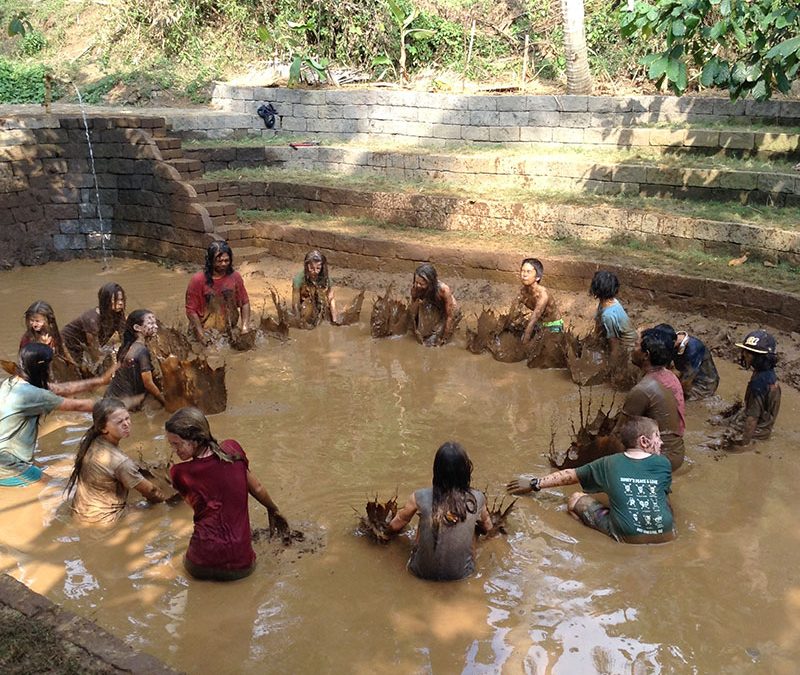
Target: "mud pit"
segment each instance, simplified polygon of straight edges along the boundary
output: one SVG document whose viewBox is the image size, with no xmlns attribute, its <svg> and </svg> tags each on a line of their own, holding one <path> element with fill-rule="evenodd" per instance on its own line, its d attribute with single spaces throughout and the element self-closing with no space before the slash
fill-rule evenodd
<svg viewBox="0 0 800 675">
<path fill-rule="evenodd" d="M 188 581 L 180 563 L 193 525 L 186 505 L 135 509 L 118 528 L 105 531 L 73 526 L 62 503 L 62 491 L 86 416 L 56 413 L 46 420 L 39 456 L 58 479 L 51 486 L 0 491 L 0 568 L 79 614 L 92 618 L 130 643 L 187 672 L 446 672 L 794 672 L 800 655 L 800 580 L 793 564 L 800 539 L 791 496 L 800 480 L 798 462 L 800 396 L 787 385 L 774 435 L 754 452 L 725 457 L 698 447 L 712 429 L 704 422 L 715 406 L 700 401 L 687 404 L 687 465 L 678 471 L 672 488 L 679 538 L 668 546 L 642 547 L 618 545 L 567 517 L 564 507 L 570 487 L 519 500 L 508 518 L 508 536 L 490 539 L 479 546 L 476 577 L 453 584 L 426 584 L 405 571 L 410 537 L 379 547 L 353 535 L 355 514 L 373 494 L 401 496 L 428 484 L 435 447 L 450 437 L 463 442 L 475 465 L 474 484 L 495 494 L 517 472 L 549 472 L 550 427 L 555 419 L 558 448 L 570 445 L 569 417 L 578 418 L 578 390 L 564 371 L 530 370 L 524 362 L 506 364 L 466 351 L 463 325 L 473 325 L 483 306 L 505 309 L 517 288 L 443 276 L 465 309 L 465 319 L 453 342 L 444 348 L 424 349 L 411 337 L 371 340 L 368 321 L 372 300 L 393 280 L 400 294 L 407 289 L 411 274 L 394 276 L 335 269 L 337 300 L 350 301 L 358 288 L 368 288 L 360 323 L 343 328 L 324 324 L 311 331 L 290 330 L 286 341 L 260 336 L 250 352 L 223 350 L 228 388 L 227 411 L 210 419 L 217 437 L 238 439 L 292 527 L 304 532 L 306 549 L 258 542 L 259 566 L 250 578 L 225 585 Z M 169 326 L 181 323 L 186 274 L 141 262 L 115 261 L 109 274 L 87 261 L 0 272 L 0 310 L 11 319 L 0 327 L 0 352 L 10 358 L 22 331 L 22 313 L 33 298 L 47 298 L 63 323 L 90 306 L 100 284 L 115 279 L 127 290 L 130 308 L 149 307 Z M 163 434 L 164 410 L 134 413 L 133 437 L 122 444 L 131 457 L 163 462 L 170 455 Z M 269 258 L 257 266 L 285 298 L 299 264 Z M 672 314 L 672 325 L 690 327 L 703 337 L 723 331 L 738 339 L 747 327 Z M 719 359 L 720 395 L 729 402 L 743 392 L 748 374 Z M 585 330 L 595 305 L 587 296 L 561 295 L 562 307 Z M 268 300 L 268 289 L 242 267 L 255 310 Z M 636 323 L 663 321 L 656 308 L 625 304 Z M 266 512 L 251 501 L 253 527 L 265 527 Z M 610 389 L 595 387 L 595 397 L 610 400 Z M 781 350 L 789 338 L 777 334 Z"/>
</svg>

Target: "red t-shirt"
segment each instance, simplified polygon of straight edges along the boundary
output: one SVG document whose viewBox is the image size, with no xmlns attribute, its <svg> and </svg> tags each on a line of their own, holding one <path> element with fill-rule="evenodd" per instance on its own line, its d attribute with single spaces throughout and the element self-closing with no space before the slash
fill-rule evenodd
<svg viewBox="0 0 800 675">
<path fill-rule="evenodd" d="M 240 308 L 250 302 L 241 275 L 235 271 L 218 279 L 213 279 L 213 284 L 209 287 L 203 271 L 193 274 L 186 290 L 185 303 L 186 314 L 192 313 L 203 319 L 207 316 L 207 307 L 212 297 L 218 297 L 225 300 L 232 298 L 236 307 Z"/>
<path fill-rule="evenodd" d="M 248 463 L 245 453 L 237 441 L 228 439 L 219 444 L 223 451 L 230 455 L 241 459 L 230 463 L 222 461 L 215 455 L 183 462 L 172 466 L 170 472 L 174 488 L 190 503 L 194 511 L 194 531 L 190 541 L 186 556 L 194 565 L 225 570 L 240 570 L 252 566 L 256 556 L 251 544 L 251 534 L 248 507 L 248 496 L 247 479 Z"/>
<path fill-rule="evenodd" d="M 679 419 L 678 435 L 683 436 L 685 429 L 685 401 L 683 389 L 679 379 L 672 371 L 665 368 L 658 368 L 649 372 L 647 375 L 657 381 L 674 395 L 676 401 Z"/>
</svg>

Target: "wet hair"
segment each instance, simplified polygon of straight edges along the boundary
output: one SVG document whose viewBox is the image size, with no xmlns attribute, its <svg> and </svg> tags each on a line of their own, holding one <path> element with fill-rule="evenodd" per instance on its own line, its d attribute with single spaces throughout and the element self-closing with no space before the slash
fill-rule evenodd
<svg viewBox="0 0 800 675">
<path fill-rule="evenodd" d="M 111 337 L 115 332 L 124 333 L 125 325 L 124 305 L 122 312 L 117 312 L 113 311 L 112 306 L 117 295 L 121 292 L 124 304 L 126 300 L 126 295 L 124 290 L 118 283 L 110 282 L 101 287 L 98 292 L 99 326 L 98 342 L 103 346 Z"/>
<path fill-rule="evenodd" d="M 465 520 L 469 513 L 477 513 L 477 502 L 470 489 L 471 477 L 473 466 L 465 449 L 459 443 L 448 441 L 440 446 L 434 458 L 432 488 L 432 521 L 435 546 L 438 539 L 438 530 L 441 525 L 454 525 Z"/>
<path fill-rule="evenodd" d="M 234 272 L 233 263 L 233 253 L 231 248 L 227 242 L 223 240 L 211 242 L 207 249 L 204 272 L 206 281 L 209 286 L 213 284 L 214 260 L 221 254 L 227 254 L 230 258 L 230 262 L 225 273 L 226 277 Z"/>
<path fill-rule="evenodd" d="M 620 285 L 617 276 L 612 272 L 605 270 L 599 270 L 594 274 L 589 291 L 590 295 L 600 300 L 605 300 L 615 298 L 618 292 Z"/>
<path fill-rule="evenodd" d="M 665 323 L 661 323 L 653 327 L 654 330 L 658 330 L 664 333 L 672 346 L 677 339 L 677 333 L 673 327 L 669 324 Z"/>
<path fill-rule="evenodd" d="M 242 460 L 240 456 L 231 455 L 222 450 L 218 442 L 212 435 L 208 421 L 204 414 L 196 407 L 184 407 L 175 412 L 165 423 L 165 428 L 167 432 L 175 434 L 184 440 L 196 442 L 199 448 L 208 449 L 221 460 L 227 462 Z"/>
<path fill-rule="evenodd" d="M 326 256 L 316 249 L 307 253 L 304 258 L 303 270 L 304 274 L 304 281 L 306 284 L 320 288 L 327 288 L 329 281 L 329 277 L 328 266 Z M 309 276 L 308 267 L 311 262 L 321 262 L 321 269 L 315 281 Z"/>
<path fill-rule="evenodd" d="M 147 309 L 138 309 L 133 311 L 128 315 L 125 326 L 121 344 L 117 354 L 117 362 L 121 364 L 131 345 L 136 341 L 138 334 L 135 330 L 135 326 L 141 326 L 145 317 L 149 314 L 153 314 L 153 312 Z"/>
<path fill-rule="evenodd" d="M 439 297 L 438 288 L 439 286 L 438 275 L 434 266 L 429 263 L 423 263 L 417 267 L 414 273 L 414 277 L 418 276 L 426 280 L 427 286 L 425 296 L 425 300 L 440 309 L 443 309 L 444 303 Z"/>
<path fill-rule="evenodd" d="M 543 265 L 539 259 L 535 258 L 524 258 L 521 264 L 520 268 L 526 264 L 530 265 L 535 269 L 537 277 L 537 281 L 541 281 L 543 274 L 544 270 Z"/>
<path fill-rule="evenodd" d="M 119 398 L 108 397 L 98 400 L 94 405 L 92 411 L 92 425 L 85 433 L 81 439 L 76 455 L 73 470 L 66 485 L 65 493 L 69 494 L 76 485 L 79 478 L 86 453 L 94 441 L 103 434 L 109 417 L 115 411 L 126 408 L 125 404 Z"/>
<path fill-rule="evenodd" d="M 35 341 L 35 335 L 29 327 L 29 322 L 34 315 L 40 315 L 45 318 L 47 325 L 47 331 L 52 337 L 56 353 L 65 358 L 67 358 L 63 348 L 60 333 L 52 306 L 45 301 L 39 300 L 30 305 L 25 312 L 25 325 L 26 329 L 25 334 L 31 341 Z"/>
<path fill-rule="evenodd" d="M 625 421 L 622 425 L 619 432 L 620 438 L 623 444 L 626 449 L 640 449 L 638 441 L 641 436 L 650 436 L 654 432 L 659 430 L 657 422 L 651 418 L 640 416 L 632 416 Z"/>
<path fill-rule="evenodd" d="M 656 328 L 649 328 L 641 332 L 641 350 L 648 354 L 651 365 L 656 366 L 668 366 L 672 360 L 674 349 L 674 341 L 669 341 L 668 335 L 663 331 Z"/>
<path fill-rule="evenodd" d="M 19 376 L 30 384 L 41 389 L 47 389 L 49 382 L 49 368 L 54 355 L 53 350 L 48 346 L 41 343 L 31 342 L 23 347 L 19 352 L 17 368 Z"/>
</svg>

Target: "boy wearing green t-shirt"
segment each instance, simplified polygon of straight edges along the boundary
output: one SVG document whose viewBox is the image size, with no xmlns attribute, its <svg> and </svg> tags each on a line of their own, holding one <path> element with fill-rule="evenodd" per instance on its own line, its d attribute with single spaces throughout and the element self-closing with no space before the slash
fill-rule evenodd
<svg viewBox="0 0 800 675">
<path fill-rule="evenodd" d="M 547 488 L 579 484 L 585 492 L 579 491 L 571 495 L 568 502 L 568 513 L 586 525 L 624 543 L 661 543 L 675 538 L 669 495 L 671 488 L 671 468 L 669 460 L 660 454 L 662 444 L 657 423 L 649 418 L 636 416 L 628 419 L 620 429 L 621 440 L 627 449 L 623 452 L 601 458 L 578 468 L 558 471 L 540 478 L 521 476 L 506 484 L 507 491 L 516 494 L 525 494 Z M 609 507 L 603 504 L 588 494 L 604 492 L 608 497 Z"/>
</svg>

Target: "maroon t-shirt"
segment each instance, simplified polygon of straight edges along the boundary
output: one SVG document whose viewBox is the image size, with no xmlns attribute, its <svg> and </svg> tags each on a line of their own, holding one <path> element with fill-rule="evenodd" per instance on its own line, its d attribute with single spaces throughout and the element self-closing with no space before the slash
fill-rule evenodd
<svg viewBox="0 0 800 675">
<path fill-rule="evenodd" d="M 677 406 L 679 418 L 679 425 L 677 433 L 682 436 L 685 431 L 685 401 L 683 389 L 679 379 L 672 371 L 665 368 L 656 368 L 646 375 L 657 381 L 670 391 L 674 395 Z"/>
<path fill-rule="evenodd" d="M 245 453 L 237 441 L 228 439 L 219 444 L 225 453 L 241 459 L 231 462 L 224 462 L 214 455 L 177 464 L 170 469 L 173 486 L 190 504 L 194 511 L 194 530 L 186 555 L 191 562 L 198 566 L 226 570 L 237 570 L 249 568 L 255 562 L 255 553 L 252 547 L 248 507 L 248 496 L 247 479 L 248 463 Z"/>
</svg>

